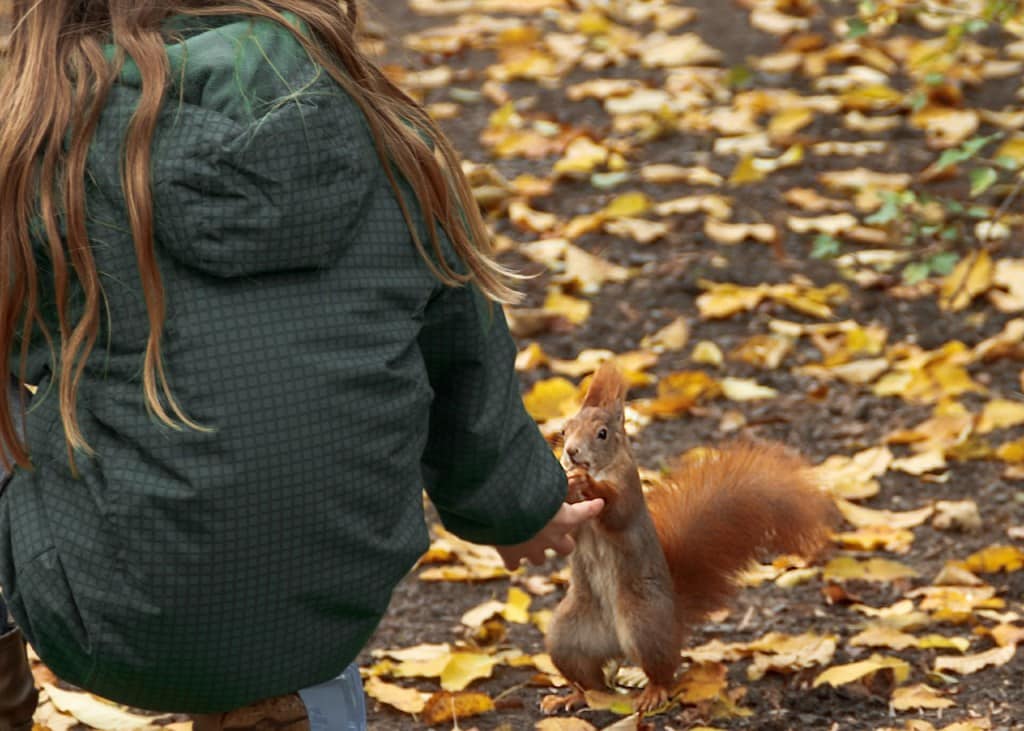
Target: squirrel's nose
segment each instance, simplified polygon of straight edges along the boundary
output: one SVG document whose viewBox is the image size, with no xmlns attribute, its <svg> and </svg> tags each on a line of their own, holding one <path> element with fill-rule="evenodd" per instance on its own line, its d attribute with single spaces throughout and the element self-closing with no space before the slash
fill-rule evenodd
<svg viewBox="0 0 1024 731">
<path fill-rule="evenodd" d="M 569 457 L 574 464 L 577 460 L 575 459 L 579 452 L 579 448 L 575 446 L 568 446 L 565 450 Z"/>
</svg>

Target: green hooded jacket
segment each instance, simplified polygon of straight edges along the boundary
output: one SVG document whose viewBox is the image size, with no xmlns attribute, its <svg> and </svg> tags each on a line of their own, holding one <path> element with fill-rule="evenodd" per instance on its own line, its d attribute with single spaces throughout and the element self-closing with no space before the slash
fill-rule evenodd
<svg viewBox="0 0 1024 731">
<path fill-rule="evenodd" d="M 267 21 L 234 17 L 182 22 L 183 36 L 167 45 L 174 81 L 154 139 L 152 171 L 158 261 L 168 299 L 163 353 L 171 387 L 187 414 L 209 430 L 170 429 L 146 413 L 140 375 L 149 326 L 119 176 L 122 140 L 141 91 L 137 72 L 129 63 L 111 93 L 88 158 L 88 231 L 110 311 L 79 387 L 79 420 L 95 456 L 77 454 L 77 476 L 68 464 L 50 353 L 45 343 L 33 343 L 28 377 L 40 386 L 26 423 L 34 470 L 17 472 L 0 500 L 0 579 L 11 610 L 39 655 L 61 678 L 114 700 L 154 710 L 215 713 L 336 677 L 363 647 L 384 613 L 393 588 L 428 546 L 421 493 L 425 487 L 447 528 L 469 541 L 509 545 L 529 539 L 554 515 L 565 495 L 565 476 L 521 402 L 512 342 L 499 306 L 490 307 L 474 287 L 445 288 L 432 276 L 414 246 L 358 105 L 313 64 L 289 30 Z"/>
</svg>

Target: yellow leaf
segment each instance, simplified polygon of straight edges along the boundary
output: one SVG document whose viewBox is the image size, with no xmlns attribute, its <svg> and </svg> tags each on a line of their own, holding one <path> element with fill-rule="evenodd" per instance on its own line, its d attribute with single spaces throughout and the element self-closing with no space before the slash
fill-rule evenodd
<svg viewBox="0 0 1024 731">
<path fill-rule="evenodd" d="M 514 200 L 509 203 L 508 214 L 509 220 L 520 228 L 532 232 L 541 233 L 549 231 L 555 228 L 559 221 L 557 215 L 532 209 L 524 200 Z"/>
<path fill-rule="evenodd" d="M 937 634 L 931 634 L 918 639 L 917 646 L 921 649 L 954 649 L 962 653 L 969 649 L 970 645 L 970 640 L 963 637 L 949 637 Z"/>
<path fill-rule="evenodd" d="M 580 352 L 574 360 L 553 359 L 551 363 L 551 370 L 559 375 L 567 376 L 573 378 L 578 378 L 595 372 L 604 362 L 615 359 L 615 355 L 613 351 L 602 349 L 587 349 Z"/>
<path fill-rule="evenodd" d="M 517 354 L 515 362 L 515 367 L 517 371 L 529 371 L 534 370 L 546 364 L 549 360 L 548 356 L 544 352 L 540 344 L 536 342 L 532 342 Z"/>
<path fill-rule="evenodd" d="M 863 661 L 831 667 L 817 676 L 812 684 L 814 688 L 826 683 L 835 687 L 853 682 L 882 670 L 891 670 L 897 683 L 902 683 L 909 677 L 910 667 L 908 663 L 902 659 L 877 655 L 873 655 L 868 659 Z"/>
<path fill-rule="evenodd" d="M 654 208 L 654 212 L 660 216 L 683 215 L 691 215 L 702 212 L 714 218 L 725 219 L 731 215 L 732 211 L 731 199 L 715 194 L 698 195 L 686 196 L 657 203 Z"/>
<path fill-rule="evenodd" d="M 638 403 L 638 408 L 654 416 L 671 417 L 686 412 L 701 399 L 717 395 L 720 390 L 717 382 L 705 373 L 700 371 L 682 371 L 670 373 L 658 382 L 656 398 L 645 403 Z"/>
<path fill-rule="evenodd" d="M 678 351 L 684 349 L 689 337 L 689 326 L 687 320 L 684 316 L 680 316 L 653 334 L 642 338 L 640 347 L 650 349 L 656 352 L 671 351 Z"/>
<path fill-rule="evenodd" d="M 89 693 L 64 690 L 45 682 L 43 686 L 53 705 L 60 711 L 71 715 L 87 726 L 104 731 L 133 731 L 150 726 L 154 718 L 137 715 L 108 702 L 102 701 Z"/>
<path fill-rule="evenodd" d="M 977 573 L 1014 572 L 1024 567 L 1024 550 L 1012 545 L 1001 545 L 997 546 L 990 546 L 971 555 L 965 561 L 967 568 Z"/>
<path fill-rule="evenodd" d="M 503 616 L 508 622 L 520 624 L 525 624 L 529 623 L 529 609 L 532 599 L 528 593 L 516 587 L 510 587 L 508 594 L 508 598 L 503 610 Z"/>
<path fill-rule="evenodd" d="M 580 401 L 577 386 L 565 378 L 551 378 L 536 383 L 533 387 L 522 399 L 528 412 L 537 422 L 541 422 L 560 417 L 572 416 L 578 409 Z"/>
<path fill-rule="evenodd" d="M 704 225 L 704 234 L 717 243 L 725 245 L 732 245 L 740 243 L 748 239 L 763 243 L 771 243 L 777 239 L 777 233 L 775 227 L 768 223 L 739 223 L 722 221 L 714 218 L 707 218 Z"/>
<path fill-rule="evenodd" d="M 685 703 L 695 704 L 716 698 L 721 695 L 728 685 L 727 676 L 727 667 L 721 663 L 703 663 L 689 667 L 679 680 L 674 690 L 680 694 L 680 699 Z"/>
<path fill-rule="evenodd" d="M 474 681 L 483 678 L 490 677 L 498 661 L 494 656 L 471 652 L 454 652 L 441 673 L 440 677 L 442 689 L 449 691 L 459 691 L 463 690 Z"/>
<path fill-rule="evenodd" d="M 915 636 L 885 624 L 871 624 L 848 641 L 850 645 L 856 647 L 883 647 L 896 650 L 904 650 L 918 645 L 918 640 Z"/>
<path fill-rule="evenodd" d="M 915 684 L 915 685 L 896 688 L 890 699 L 890 707 L 897 712 L 919 709 L 941 709 L 951 707 L 955 705 L 953 701 L 945 697 L 936 689 L 924 684 Z"/>
<path fill-rule="evenodd" d="M 727 377 L 719 380 L 719 386 L 723 395 L 727 398 L 734 401 L 748 401 L 775 398 L 779 392 L 772 388 L 759 384 L 753 379 Z"/>
<path fill-rule="evenodd" d="M 799 635 L 786 635 L 775 631 L 747 644 L 746 651 L 754 653 L 753 662 L 747 671 L 748 679 L 755 680 L 762 678 L 767 672 L 792 673 L 816 666 L 824 666 L 831 662 L 837 648 L 837 637 L 833 635 L 819 635 L 815 633 L 807 633 Z"/>
<path fill-rule="evenodd" d="M 576 717 L 555 717 L 539 720 L 534 726 L 535 731 L 598 731 L 598 729 L 587 721 Z"/>
<path fill-rule="evenodd" d="M 905 599 L 887 607 L 877 608 L 855 603 L 852 608 L 867 616 L 877 619 L 879 623 L 897 629 L 907 631 L 926 626 L 932 621 L 929 615 L 922 611 L 916 610 L 913 600 Z"/>
<path fill-rule="evenodd" d="M 430 659 L 416 660 L 406 660 L 399 663 L 392 668 L 390 673 L 393 677 L 402 678 L 420 677 L 425 678 L 439 677 L 447 666 L 450 660 L 451 654 Z"/>
<path fill-rule="evenodd" d="M 932 450 L 934 451 L 924 452 L 910 457 L 894 459 L 891 465 L 891 469 L 905 472 L 914 475 L 921 475 L 943 469 L 947 466 L 945 456 L 940 450 Z"/>
<path fill-rule="evenodd" d="M 446 662 L 451 652 L 450 644 L 444 643 L 435 644 L 425 643 L 410 647 L 398 649 L 379 649 L 372 652 L 374 657 L 387 657 L 400 662 L 421 662 L 444 658 Z"/>
<path fill-rule="evenodd" d="M 704 42 L 702 38 L 695 33 L 687 33 L 677 36 L 651 35 L 640 47 L 640 58 L 645 67 L 670 67 L 709 64 L 717 64 L 721 58 L 721 53 Z"/>
<path fill-rule="evenodd" d="M 1014 643 L 1003 646 L 997 646 L 985 652 L 961 656 L 940 656 L 936 658 L 933 669 L 937 672 L 949 671 L 963 675 L 972 674 L 988 666 L 1003 666 L 1014 657 L 1017 647 Z"/>
<path fill-rule="evenodd" d="M 912 591 L 911 596 L 921 596 L 920 609 L 930 612 L 935 620 L 961 624 L 969 619 L 977 609 L 999 609 L 1006 605 L 1003 599 L 996 597 L 994 587 L 982 585 L 980 586 L 929 586 Z"/>
<path fill-rule="evenodd" d="M 809 217 L 787 216 L 787 226 L 796 233 L 820 233 L 837 236 L 844 232 L 857 226 L 860 222 L 853 215 L 846 213 L 834 214 L 808 218 Z"/>
<path fill-rule="evenodd" d="M 596 143 L 588 137 L 581 136 L 576 138 L 567 146 L 564 156 L 554 164 L 553 169 L 555 173 L 560 175 L 583 174 L 589 174 L 598 166 L 603 164 L 608 160 L 609 150 L 605 147 Z"/>
<path fill-rule="evenodd" d="M 980 434 L 986 434 L 996 430 L 1018 426 L 1024 423 L 1024 402 L 1014 401 L 1003 399 L 994 399 L 986 403 L 978 420 L 975 431 Z"/>
<path fill-rule="evenodd" d="M 440 691 L 432 695 L 426 703 L 421 717 L 423 722 L 427 724 L 437 724 L 455 719 L 463 719 L 489 712 L 494 710 L 494 701 L 484 693 L 456 693 Z"/>
<path fill-rule="evenodd" d="M 589 301 L 566 294 L 558 287 L 550 287 L 544 303 L 544 310 L 551 313 L 555 313 L 564 317 L 570 322 L 579 325 L 586 321 L 591 314 L 592 306 Z"/>
<path fill-rule="evenodd" d="M 996 451 L 996 456 L 1000 459 L 1006 462 L 1015 464 L 1024 463 L 1024 436 L 1017 440 L 1003 443 Z"/>
<path fill-rule="evenodd" d="M 985 292 L 993 286 L 994 267 L 990 254 L 984 250 L 976 250 L 976 252 L 963 258 L 943 281 L 940 290 L 940 305 L 944 310 L 957 311 L 965 309 L 976 296 Z"/>
<path fill-rule="evenodd" d="M 487 621 L 494 617 L 502 614 L 506 607 L 506 603 L 496 600 L 489 600 L 464 613 L 461 618 L 461 623 L 471 628 L 475 629 L 481 626 Z"/>
<path fill-rule="evenodd" d="M 518 251 L 533 261 L 544 265 L 548 268 L 557 271 L 563 269 L 566 251 L 571 242 L 567 239 L 562 237 L 553 237 L 535 241 L 527 244 L 523 244 L 518 247 Z"/>
<path fill-rule="evenodd" d="M 926 506 L 916 510 L 906 511 L 899 511 L 877 510 L 863 507 L 843 499 L 839 499 L 835 503 L 845 519 L 856 527 L 881 526 L 888 526 L 894 528 L 911 528 L 921 525 L 931 517 L 934 512 L 933 506 Z"/>
<path fill-rule="evenodd" d="M 691 355 L 691 360 L 696 363 L 720 367 L 724 361 L 724 357 L 719 347 L 715 343 L 705 340 L 697 343 Z"/>
<path fill-rule="evenodd" d="M 996 262 L 993 278 L 995 285 L 1000 289 L 993 289 L 988 292 L 988 296 L 997 309 L 1006 313 L 1024 311 L 1024 259 L 1001 259 Z"/>
<path fill-rule="evenodd" d="M 892 452 L 886 447 L 874 447 L 858 453 L 851 457 L 840 455 L 832 455 L 815 468 L 816 476 L 833 496 L 849 499 L 863 499 L 877 494 L 879 487 L 876 478 L 886 472 L 893 459 Z"/>
<path fill-rule="evenodd" d="M 999 646 L 1005 646 L 1011 644 L 1019 644 L 1024 643 L 1024 627 L 1019 626 L 1007 623 L 1001 623 L 991 629 L 990 634 Z"/>
<path fill-rule="evenodd" d="M 1003 142 L 993 155 L 993 159 L 997 160 L 1004 158 L 1014 161 L 1018 167 L 1024 166 L 1024 135 L 1019 134 L 1010 137 Z"/>
<path fill-rule="evenodd" d="M 886 582 L 915 577 L 919 575 L 917 571 L 910 567 L 895 561 L 878 558 L 872 558 L 861 561 L 849 556 L 842 556 L 831 560 L 825 567 L 823 571 L 823 577 L 827 580 L 841 581 L 854 579 L 867 581 Z"/>
<path fill-rule="evenodd" d="M 822 172 L 818 177 L 826 187 L 854 192 L 858 192 L 865 189 L 871 190 L 875 189 L 899 191 L 905 190 L 912 181 L 912 175 L 905 173 L 883 173 L 870 170 L 862 167 L 852 169 Z"/>
<path fill-rule="evenodd" d="M 874 111 L 888 109 L 900 105 L 903 99 L 902 93 L 884 84 L 871 84 L 852 89 L 841 94 L 840 99 L 843 106 L 847 109 L 862 111 Z"/>
<path fill-rule="evenodd" d="M 730 185 L 737 186 L 752 183 L 759 182 L 765 178 L 769 171 L 759 168 L 755 163 L 756 159 L 753 155 L 747 154 L 742 157 L 737 163 L 729 177 L 728 181 Z"/>
<path fill-rule="evenodd" d="M 849 291 L 846 286 L 838 283 L 834 283 L 822 288 L 817 288 L 788 284 L 774 285 L 769 290 L 769 294 L 774 300 L 802 313 L 823 319 L 831 318 L 833 313 L 829 303 L 841 303 L 849 299 Z"/>
<path fill-rule="evenodd" d="M 814 111 L 807 107 L 791 107 L 781 110 L 773 115 L 768 124 L 768 132 L 774 138 L 788 138 L 814 121 Z"/>
<path fill-rule="evenodd" d="M 377 701 L 391 706 L 403 712 L 411 714 L 420 714 L 431 694 L 419 691 L 414 688 L 407 688 L 394 684 L 385 682 L 378 677 L 370 676 L 364 683 L 364 690 L 369 697 Z"/>
<path fill-rule="evenodd" d="M 930 147 L 941 149 L 958 146 L 976 132 L 980 123 L 980 118 L 977 112 L 971 109 L 958 109 L 929 105 L 911 115 L 909 121 L 910 125 L 924 131 L 927 143 Z"/>
<path fill-rule="evenodd" d="M 632 192 L 620 195 L 611 201 L 603 210 L 604 214 L 608 217 L 613 218 L 630 217 L 639 215 L 648 211 L 651 207 L 652 203 L 648 197 L 642 192 Z"/>
<path fill-rule="evenodd" d="M 729 354 L 730 359 L 737 360 L 762 368 L 772 370 L 778 368 L 786 357 L 792 351 L 794 344 L 793 338 L 782 335 L 770 334 L 759 334 L 749 338 L 732 350 Z"/>
<path fill-rule="evenodd" d="M 703 282 L 702 286 L 706 291 L 697 298 L 697 305 L 703 317 L 710 319 L 717 319 L 729 317 L 740 312 L 751 310 L 758 306 L 771 289 L 764 285 L 753 287 L 744 287 L 736 284 Z"/>
<path fill-rule="evenodd" d="M 671 228 L 668 223 L 636 218 L 624 217 L 607 221 L 604 225 L 604 229 L 607 233 L 624 238 L 630 239 L 640 244 L 649 244 L 670 234 Z"/>
<path fill-rule="evenodd" d="M 843 547 L 861 551 L 884 550 L 902 554 L 908 552 L 915 536 L 912 531 L 884 525 L 875 525 L 860 528 L 853 532 L 844 532 L 835 536 L 835 540 Z"/>
<path fill-rule="evenodd" d="M 722 186 L 724 180 L 721 176 L 705 167 L 686 167 L 670 164 L 650 164 L 645 166 L 640 170 L 642 179 L 646 182 L 656 184 L 679 183 L 685 183 L 696 186 L 704 185 L 714 187 Z"/>
<path fill-rule="evenodd" d="M 569 245 L 566 249 L 564 274 L 558 277 L 558 281 L 573 283 L 586 293 L 595 293 L 605 281 L 621 282 L 626 280 L 631 276 L 628 268 L 616 265 L 586 251 L 576 245 Z"/>
</svg>

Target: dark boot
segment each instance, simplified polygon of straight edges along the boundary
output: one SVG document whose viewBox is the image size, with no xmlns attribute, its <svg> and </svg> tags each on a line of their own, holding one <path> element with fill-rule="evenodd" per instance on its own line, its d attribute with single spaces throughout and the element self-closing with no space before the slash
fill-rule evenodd
<svg viewBox="0 0 1024 731">
<path fill-rule="evenodd" d="M 33 716 L 37 706 L 38 694 L 28 661 L 23 636 L 19 629 L 14 629 L 0 636 L 0 731 L 30 731 L 33 725 Z"/>
</svg>

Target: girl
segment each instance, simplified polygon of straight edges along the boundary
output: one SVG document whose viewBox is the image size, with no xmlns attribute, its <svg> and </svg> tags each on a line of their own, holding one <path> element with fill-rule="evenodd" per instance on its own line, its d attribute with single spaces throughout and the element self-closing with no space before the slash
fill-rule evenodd
<svg viewBox="0 0 1024 731">
<path fill-rule="evenodd" d="M 575 525 L 600 511 L 601 502 L 565 506 L 565 476 L 522 405 L 513 366 L 514 347 L 497 303 L 514 299 L 451 147 L 429 117 L 361 55 L 354 40 L 355 8 L 329 0 L 12 0 L 12 29 L 0 80 L 0 271 L 0 370 L 37 387 L 29 412 L 17 391 L 0 390 L 0 457 L 15 472 L 0 497 L 0 583 L 12 616 L 37 653 L 61 678 L 111 699 L 144 708 L 201 714 L 198 727 L 238 726 L 223 714 L 258 701 L 269 718 L 289 723 L 286 705 L 325 729 L 363 727 L 358 674 L 348 667 L 377 625 L 393 588 L 429 543 L 420 500 L 424 485 L 448 529 L 469 540 L 500 545 L 507 564 L 542 559 L 546 546 L 567 553 Z M 30 724 L 34 698 L 19 632 L 0 637 L 0 727 Z"/>
</svg>

